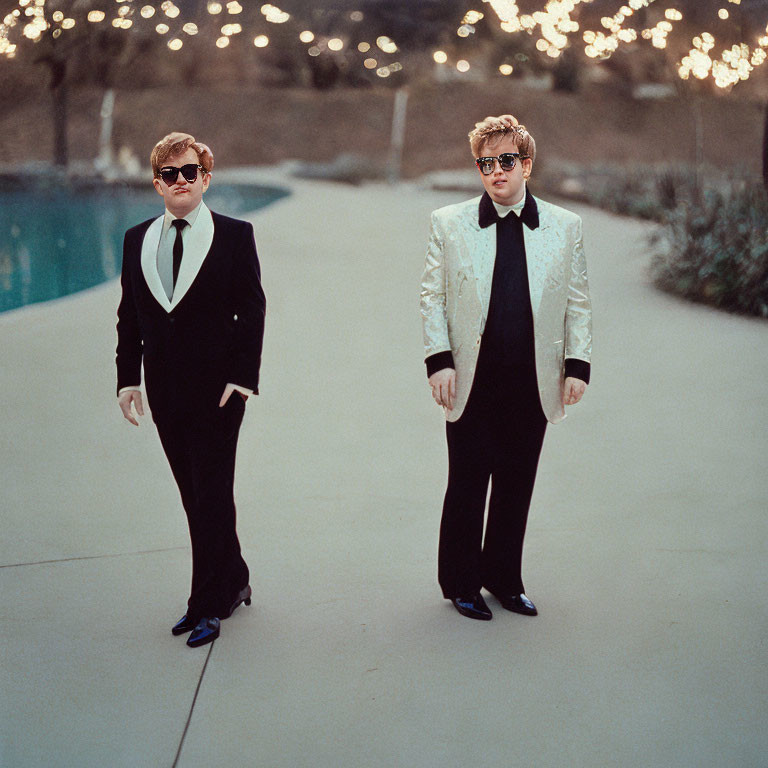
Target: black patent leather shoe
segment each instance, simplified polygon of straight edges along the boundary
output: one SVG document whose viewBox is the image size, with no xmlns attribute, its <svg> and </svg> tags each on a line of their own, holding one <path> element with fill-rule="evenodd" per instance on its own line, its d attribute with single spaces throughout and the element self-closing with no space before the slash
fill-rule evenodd
<svg viewBox="0 0 768 768">
<path fill-rule="evenodd" d="M 481 595 L 478 593 L 471 596 L 451 598 L 451 602 L 459 613 L 467 617 L 480 620 L 491 620 L 493 615 Z"/>
<path fill-rule="evenodd" d="M 251 603 L 252 590 L 248 584 L 238 594 L 226 613 L 220 616 L 221 619 L 229 618 L 240 604 L 244 604 L 249 607 Z"/>
<path fill-rule="evenodd" d="M 190 615 L 184 615 L 172 628 L 171 633 L 176 636 L 192 631 L 195 627 L 199 620 L 189 616 Z"/>
<path fill-rule="evenodd" d="M 523 592 L 519 594 L 495 595 L 504 609 L 524 615 L 531 616 L 536 616 L 538 612 L 534 604 Z"/>
<path fill-rule="evenodd" d="M 219 637 L 220 631 L 220 620 L 216 617 L 203 617 L 196 625 L 187 641 L 188 647 L 198 647 L 212 642 Z"/>
</svg>

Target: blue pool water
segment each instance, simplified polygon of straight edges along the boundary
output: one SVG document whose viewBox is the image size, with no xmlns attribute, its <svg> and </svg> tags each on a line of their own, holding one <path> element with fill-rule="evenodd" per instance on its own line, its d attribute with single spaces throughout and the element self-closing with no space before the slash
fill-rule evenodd
<svg viewBox="0 0 768 768">
<path fill-rule="evenodd" d="M 163 201 L 151 188 L 144 190 L 122 184 L 102 184 L 87 187 L 47 186 L 38 183 L 0 192 L 0 312 L 70 294 L 93 286 L 118 275 L 121 269 L 123 235 L 126 229 L 147 219 L 162 214 Z M 222 214 L 237 216 L 259 209 L 287 195 L 287 191 L 277 188 L 248 185 L 212 185 L 204 199 L 209 208 Z"/>
</svg>

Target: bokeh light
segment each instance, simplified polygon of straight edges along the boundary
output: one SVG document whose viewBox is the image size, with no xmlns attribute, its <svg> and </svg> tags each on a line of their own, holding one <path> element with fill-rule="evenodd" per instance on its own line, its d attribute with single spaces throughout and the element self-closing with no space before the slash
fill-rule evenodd
<svg viewBox="0 0 768 768">
<path fill-rule="evenodd" d="M 530 0 L 522 13 L 517 0 L 483 0 L 465 11 L 445 32 L 457 34 L 448 50 L 436 50 L 431 53 L 433 61 L 439 64 L 454 62 L 457 70 L 462 73 L 470 71 L 469 61 L 461 56 L 468 39 L 475 35 L 477 25 L 493 23 L 494 14 L 502 32 L 529 34 L 537 51 L 551 59 L 558 59 L 573 40 L 582 38 L 584 55 L 591 59 L 608 59 L 622 46 L 650 43 L 655 49 L 665 49 L 683 19 L 682 3 L 657 4 L 648 16 L 648 26 L 642 28 L 637 12 L 653 5 L 658 0 L 604 0 L 599 6 L 601 16 L 592 29 L 582 29 L 576 17 L 582 6 L 599 4 L 594 0 Z M 673 66 L 681 79 L 711 79 L 718 88 L 728 88 L 749 78 L 752 72 L 768 60 L 768 28 L 758 37 L 735 43 L 731 37 L 719 53 L 715 49 L 714 33 L 720 35 L 718 23 L 726 22 L 728 32 L 721 36 L 733 35 L 737 27 L 729 5 L 741 6 L 741 0 L 723 0 L 712 11 L 712 29 L 694 36 L 686 46 L 688 50 Z M 108 14 L 90 2 L 73 5 L 73 17 L 66 17 L 63 4 L 42 0 L 16 0 L 17 7 L 7 13 L 0 25 L 0 56 L 14 57 L 19 40 L 38 42 L 46 35 L 56 38 L 79 22 L 102 23 Z M 370 55 L 363 63 L 383 78 L 402 70 L 401 62 L 382 63 L 369 53 L 375 49 L 387 55 L 398 53 L 398 46 L 389 35 L 377 35 L 375 45 L 366 41 L 355 43 L 340 36 L 351 22 L 360 23 L 365 17 L 362 11 L 353 7 L 336 18 L 347 26 L 334 29 L 332 24 L 327 25 L 328 41 L 317 43 L 315 33 L 307 29 L 291 35 L 291 39 L 312 46 L 307 53 L 316 57 L 324 51 L 341 52 L 354 45 L 359 53 Z M 202 29 L 188 18 L 191 12 L 185 3 L 176 0 L 140 5 L 139 0 L 115 0 L 109 23 L 117 29 L 131 29 L 134 16 L 149 19 L 160 12 L 170 19 L 178 19 L 184 35 L 198 35 Z M 208 0 L 203 4 L 208 14 L 242 14 L 248 6 L 237 0 Z M 283 24 L 293 17 L 272 2 L 255 6 L 268 23 Z M 244 16 L 243 24 L 225 24 L 215 41 L 216 47 L 226 47 L 231 37 L 250 25 L 254 19 Z M 253 30 L 255 48 L 270 45 L 268 37 Z M 515 69 L 506 62 L 498 66 L 498 74 L 509 77 Z M 166 42 L 169 50 L 180 50 L 183 35 Z M 156 24 L 155 31 L 162 36 L 170 31 L 168 24 Z"/>
</svg>

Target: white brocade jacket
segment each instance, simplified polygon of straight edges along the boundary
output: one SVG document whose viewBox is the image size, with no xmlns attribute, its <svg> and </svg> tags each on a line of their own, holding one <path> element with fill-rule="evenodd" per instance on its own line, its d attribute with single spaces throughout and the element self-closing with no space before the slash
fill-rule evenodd
<svg viewBox="0 0 768 768">
<path fill-rule="evenodd" d="M 421 310 L 426 357 L 448 351 L 452 353 L 456 371 L 456 401 L 452 410 L 445 409 L 446 420 L 457 421 L 466 406 L 474 378 L 480 345 L 488 314 L 496 253 L 496 223 L 481 229 L 478 216 L 481 196 L 434 211 L 421 289 Z M 592 345 L 591 310 L 580 216 L 535 197 L 540 225 L 535 229 L 523 228 L 533 322 L 537 380 L 543 412 L 550 423 L 557 423 L 565 418 L 563 403 L 564 360 L 568 358 L 590 362 Z"/>
</svg>

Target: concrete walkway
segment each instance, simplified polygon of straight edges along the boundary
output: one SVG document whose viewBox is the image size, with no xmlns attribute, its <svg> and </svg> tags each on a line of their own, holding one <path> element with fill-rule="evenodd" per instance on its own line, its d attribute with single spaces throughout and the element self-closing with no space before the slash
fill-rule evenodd
<svg viewBox="0 0 768 768">
<path fill-rule="evenodd" d="M 114 323 L 119 287 L 116 281 L 73 297 L 0 315 L 0 367 L 2 492 L 0 765 L 9 768 L 267 767 L 272 768 L 635 768 L 764 768 L 768 763 L 766 556 L 768 324 L 691 305 L 653 290 L 646 276 L 648 226 L 582 207 L 595 311 L 594 383 L 564 425 L 548 429 L 527 537 L 525 577 L 541 615 L 534 620 L 505 612 L 492 600 L 493 622 L 464 620 L 442 599 L 435 578 L 437 533 L 447 468 L 442 417 L 429 396 L 422 360 L 418 291 L 430 210 L 466 196 L 407 185 L 351 187 L 293 181 L 294 194 L 253 216 L 269 307 L 261 396 L 249 402 L 238 459 L 237 492 L 241 541 L 252 572 L 255 602 L 226 621 L 215 645 L 192 651 L 168 631 L 183 610 L 190 571 L 186 522 L 150 419 L 136 430 L 121 419 L 114 397 Z"/>
</svg>

